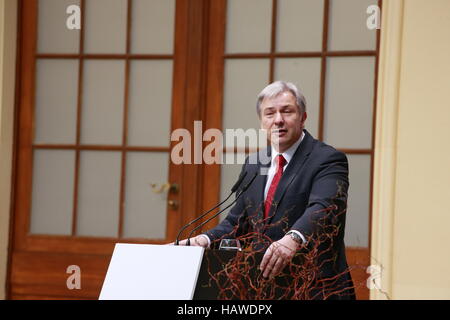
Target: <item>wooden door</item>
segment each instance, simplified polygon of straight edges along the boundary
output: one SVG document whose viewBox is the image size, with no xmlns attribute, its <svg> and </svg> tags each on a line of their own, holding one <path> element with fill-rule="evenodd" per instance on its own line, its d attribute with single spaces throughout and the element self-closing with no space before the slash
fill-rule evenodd
<svg viewBox="0 0 450 320">
<path fill-rule="evenodd" d="M 20 3 L 20 92 L 17 107 L 16 165 L 15 174 L 12 240 L 8 287 L 9 297 L 14 299 L 35 298 L 73 298 L 94 299 L 98 297 L 114 245 L 118 242 L 159 244 L 173 241 L 180 226 L 194 217 L 203 207 L 216 200 L 216 194 L 203 199 L 202 165 L 176 165 L 170 160 L 171 150 L 176 141 L 171 141 L 170 134 L 174 129 L 185 128 L 192 131 L 194 120 L 202 120 L 204 100 L 204 34 L 205 0 L 27 0 Z M 73 265 L 80 271 L 81 288 L 70 288 L 66 282 L 72 274 Z M 80 18 L 80 29 L 76 28 L 77 10 Z M 167 188 L 176 184 L 178 188 Z"/>
</svg>

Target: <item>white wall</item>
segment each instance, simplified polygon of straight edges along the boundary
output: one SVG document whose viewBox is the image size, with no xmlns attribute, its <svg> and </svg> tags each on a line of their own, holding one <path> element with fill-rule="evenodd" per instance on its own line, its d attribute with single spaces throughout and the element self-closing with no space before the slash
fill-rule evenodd
<svg viewBox="0 0 450 320">
<path fill-rule="evenodd" d="M 372 235 L 372 263 L 382 265 L 383 269 L 381 285 L 383 290 L 393 299 L 450 299 L 450 278 L 448 274 L 450 267 L 450 205 L 450 99 L 450 0 L 425 0 L 388 0 L 383 2 L 382 38 L 381 42 L 375 166 Z M 380 291 L 372 290 L 371 297 L 377 299 L 386 298 Z"/>
</svg>

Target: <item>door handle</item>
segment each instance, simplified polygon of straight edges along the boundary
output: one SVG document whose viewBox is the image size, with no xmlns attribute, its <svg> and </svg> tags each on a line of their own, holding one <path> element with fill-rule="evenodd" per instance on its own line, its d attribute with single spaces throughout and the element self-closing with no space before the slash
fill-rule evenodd
<svg viewBox="0 0 450 320">
<path fill-rule="evenodd" d="M 151 184 L 150 184 L 152 191 L 153 192 L 157 194 L 168 191 L 170 193 L 174 194 L 178 194 L 180 188 L 178 184 L 176 183 L 170 184 L 172 183 L 166 183 L 159 186 L 157 184 L 153 183 Z"/>
</svg>

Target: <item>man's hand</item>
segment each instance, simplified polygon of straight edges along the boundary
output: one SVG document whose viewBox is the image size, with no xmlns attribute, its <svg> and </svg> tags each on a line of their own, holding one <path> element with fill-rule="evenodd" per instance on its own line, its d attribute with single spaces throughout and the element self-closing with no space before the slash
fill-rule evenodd
<svg viewBox="0 0 450 320">
<path fill-rule="evenodd" d="M 199 235 L 195 237 L 190 239 L 190 245 L 193 246 L 200 246 L 206 248 L 208 247 L 208 240 L 204 237 L 206 236 Z M 179 241 L 179 245 L 185 246 L 187 243 L 187 239 L 186 239 Z M 169 243 L 172 245 L 175 243 Z"/>
<path fill-rule="evenodd" d="M 283 269 L 291 260 L 295 254 L 300 244 L 294 241 L 288 234 L 278 241 L 272 243 L 266 251 L 262 260 L 260 267 L 261 272 L 265 278 L 269 277 L 273 277 L 280 273 Z"/>
</svg>

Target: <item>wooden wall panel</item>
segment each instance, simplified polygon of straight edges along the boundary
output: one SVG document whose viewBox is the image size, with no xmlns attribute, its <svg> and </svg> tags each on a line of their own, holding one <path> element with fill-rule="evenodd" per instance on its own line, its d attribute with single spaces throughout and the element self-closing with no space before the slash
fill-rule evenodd
<svg viewBox="0 0 450 320">
<path fill-rule="evenodd" d="M 369 290 L 366 285 L 366 281 L 369 276 L 366 272 L 367 268 L 370 264 L 370 255 L 369 248 L 364 248 L 348 247 L 346 250 L 347 262 L 349 266 L 353 281 L 355 286 L 356 296 L 358 300 L 369 300 Z"/>
<path fill-rule="evenodd" d="M 56 297 L 67 299 L 97 299 L 100 293 L 110 260 L 110 256 L 104 255 L 82 255 L 38 253 L 21 252 L 12 254 L 12 264 L 11 281 L 12 287 L 11 298 L 23 299 L 24 298 L 39 299 L 43 298 L 52 299 Z M 80 267 L 81 271 L 81 289 L 68 289 L 66 283 L 71 274 L 66 273 L 68 265 L 76 265 Z"/>
</svg>

